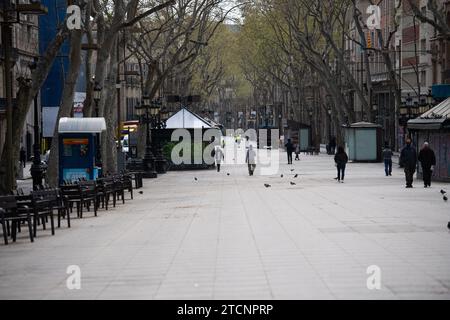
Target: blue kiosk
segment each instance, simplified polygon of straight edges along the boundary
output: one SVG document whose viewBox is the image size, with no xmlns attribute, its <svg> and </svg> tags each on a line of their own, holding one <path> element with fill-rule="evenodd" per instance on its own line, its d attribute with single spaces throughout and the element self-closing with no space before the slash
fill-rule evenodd
<svg viewBox="0 0 450 320">
<path fill-rule="evenodd" d="M 96 180 L 100 173 L 100 168 L 95 166 L 96 142 L 96 136 L 106 129 L 106 123 L 104 118 L 60 118 L 58 129 L 59 137 L 59 182 L 61 185 L 64 181 L 76 181 L 81 178 L 88 180 Z"/>
</svg>

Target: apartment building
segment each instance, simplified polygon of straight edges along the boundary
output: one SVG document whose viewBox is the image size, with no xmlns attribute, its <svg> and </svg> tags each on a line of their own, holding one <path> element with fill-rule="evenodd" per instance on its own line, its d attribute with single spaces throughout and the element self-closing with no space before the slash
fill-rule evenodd
<svg viewBox="0 0 450 320">
<path fill-rule="evenodd" d="M 20 14 L 18 20 L 11 24 L 12 28 L 12 76 L 13 108 L 16 102 L 16 94 L 18 90 L 18 82 L 15 80 L 21 77 L 25 79 L 30 78 L 31 71 L 30 66 L 39 55 L 38 17 L 34 15 L 24 15 Z M 6 128 L 6 105 L 5 74 L 5 68 L 4 53 L 5 45 L 2 41 L 3 35 L 0 35 L 0 148 L 2 148 L 5 142 Z M 24 147 L 29 160 L 33 153 L 34 136 L 33 134 L 34 128 L 34 113 L 31 105 L 22 130 L 22 135 L 19 144 Z M 3 2 L 0 6 L 0 20 L 4 21 L 5 14 L 3 11 Z M 11 12 L 9 21 L 13 20 Z M 24 1 L 20 1 L 17 3 L 29 3 Z M 12 5 L 10 8 L 13 9 Z"/>
</svg>

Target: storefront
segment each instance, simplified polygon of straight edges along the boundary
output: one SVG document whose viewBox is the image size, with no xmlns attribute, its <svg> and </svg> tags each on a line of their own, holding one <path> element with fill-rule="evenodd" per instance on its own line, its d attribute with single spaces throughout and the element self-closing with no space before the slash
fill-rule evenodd
<svg viewBox="0 0 450 320">
<path fill-rule="evenodd" d="M 415 119 L 408 121 L 408 128 L 412 133 L 415 144 L 419 150 L 422 146 L 424 142 L 429 142 L 430 146 L 435 152 L 437 162 L 433 176 L 434 180 L 450 182 L 450 97 L 432 109 Z M 419 178 L 421 175 L 421 169 L 419 165 Z"/>
</svg>

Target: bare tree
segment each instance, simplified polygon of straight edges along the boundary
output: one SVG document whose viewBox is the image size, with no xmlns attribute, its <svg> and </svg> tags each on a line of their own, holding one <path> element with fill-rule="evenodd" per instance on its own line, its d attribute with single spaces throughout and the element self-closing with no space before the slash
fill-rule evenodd
<svg viewBox="0 0 450 320">
<path fill-rule="evenodd" d="M 25 79 L 21 76 L 18 80 L 19 87 L 16 95 L 17 99 L 17 105 L 15 108 L 12 116 L 14 125 L 12 128 L 12 141 L 19 141 L 21 136 L 21 131 L 24 125 L 26 117 L 34 98 L 38 93 L 41 87 L 45 81 L 53 63 L 58 54 L 61 47 L 65 41 L 69 36 L 70 32 L 67 27 L 66 21 L 63 21 L 60 26 L 52 42 L 50 43 L 41 57 L 37 62 L 37 66 L 31 73 L 31 79 Z M 10 150 L 14 163 L 18 163 L 19 153 L 19 144 L 15 144 L 13 150 Z M 1 157 L 0 167 L 5 168 L 8 161 L 11 161 L 7 157 L 8 153 L 3 151 Z M 2 177 L 0 180 L 0 190 L 8 192 L 6 183 L 11 179 Z M 8 171 L 5 172 L 6 175 L 12 175 L 13 179 L 15 179 L 16 173 L 14 167 L 12 172 Z"/>
</svg>

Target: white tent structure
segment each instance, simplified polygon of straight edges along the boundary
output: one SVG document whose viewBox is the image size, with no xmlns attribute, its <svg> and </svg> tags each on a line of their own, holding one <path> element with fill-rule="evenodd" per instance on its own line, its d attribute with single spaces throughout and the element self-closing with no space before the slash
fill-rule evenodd
<svg viewBox="0 0 450 320">
<path fill-rule="evenodd" d="M 182 109 L 169 118 L 166 123 L 166 129 L 205 129 L 218 128 L 218 126 L 213 122 L 203 118 L 196 114 L 190 111 L 183 107 Z"/>
</svg>

